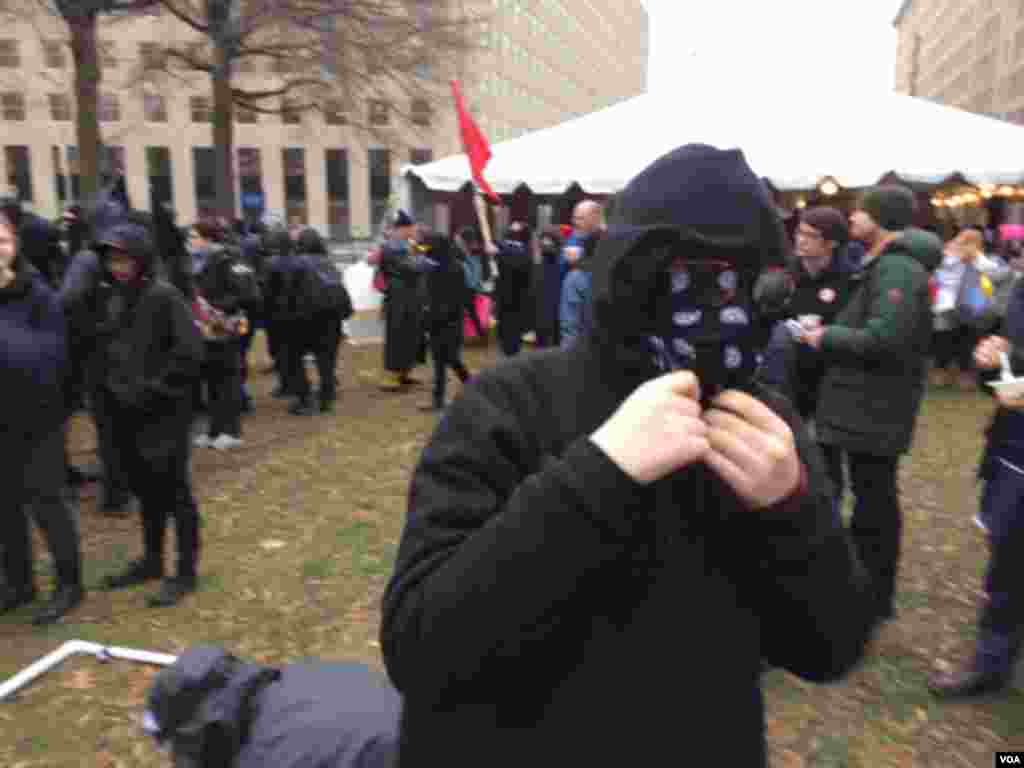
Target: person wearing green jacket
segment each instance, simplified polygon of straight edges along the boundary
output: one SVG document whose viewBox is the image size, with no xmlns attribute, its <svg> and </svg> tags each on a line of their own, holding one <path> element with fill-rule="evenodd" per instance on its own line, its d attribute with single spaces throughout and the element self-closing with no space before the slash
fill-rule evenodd
<svg viewBox="0 0 1024 768">
<path fill-rule="evenodd" d="M 894 184 L 867 189 L 850 218 L 851 236 L 870 246 L 860 269 L 854 276 L 853 296 L 832 324 L 807 333 L 803 340 L 821 353 L 826 366 L 815 417 L 818 439 L 822 446 L 838 503 L 844 491 L 843 458 L 849 466 L 850 481 L 856 501 L 851 522 L 851 535 L 860 558 L 872 578 L 877 621 L 892 619 L 902 522 L 897 483 L 898 458 L 909 450 L 923 392 L 931 325 L 927 266 L 935 263 L 935 242 L 906 234 L 914 215 L 914 197 L 908 189 Z"/>
</svg>

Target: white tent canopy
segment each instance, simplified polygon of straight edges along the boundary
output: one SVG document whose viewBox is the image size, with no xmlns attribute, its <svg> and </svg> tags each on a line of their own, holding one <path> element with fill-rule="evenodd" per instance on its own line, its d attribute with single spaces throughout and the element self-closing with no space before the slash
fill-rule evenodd
<svg viewBox="0 0 1024 768">
<path fill-rule="evenodd" d="M 808 190 L 829 176 L 845 188 L 869 187 L 890 171 L 909 181 L 938 183 L 958 173 L 971 183 L 1012 184 L 1024 180 L 1024 128 L 897 93 L 854 94 L 847 90 L 829 101 L 813 91 L 779 87 L 731 88 L 721 83 L 700 88 L 681 87 L 679 93 L 644 94 L 561 124 L 494 145 L 484 176 L 497 192 L 507 195 L 523 184 L 536 194 L 561 194 L 575 182 L 588 194 L 612 194 L 659 156 L 684 143 L 701 142 L 724 148 L 741 148 L 756 174 L 768 177 L 780 190 Z M 419 166 L 404 166 L 401 172 L 418 178 L 431 190 L 455 192 L 472 179 L 467 158 L 462 153 Z M 788 102 L 779 98 L 784 92 L 792 97 Z"/>
</svg>

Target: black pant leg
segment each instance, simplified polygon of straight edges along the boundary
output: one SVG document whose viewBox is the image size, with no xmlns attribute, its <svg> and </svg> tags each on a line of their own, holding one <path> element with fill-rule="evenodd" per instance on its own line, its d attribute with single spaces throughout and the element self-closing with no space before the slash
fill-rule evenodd
<svg viewBox="0 0 1024 768">
<path fill-rule="evenodd" d="M 70 586 L 81 586 L 81 556 L 76 511 L 65 492 L 64 466 L 63 462 L 64 428 L 58 428 L 40 439 L 32 451 L 30 475 L 28 479 L 26 492 L 27 506 L 46 539 L 49 551 L 56 567 L 59 587 Z"/>
<path fill-rule="evenodd" d="M 210 435 L 227 434 L 236 437 L 241 436 L 241 392 L 240 369 L 240 346 L 237 340 L 207 343 L 207 360 L 209 368 L 208 384 L 210 392 Z"/>
<path fill-rule="evenodd" d="M 2 562 L 4 584 L 9 589 L 21 592 L 34 591 L 32 543 L 27 510 L 22 482 L 28 471 L 29 463 L 27 459 L 19 477 L 13 477 L 12 487 L 4 490 L 6 502 L 0 516 L 0 562 Z"/>
<path fill-rule="evenodd" d="M 969 372 L 974 369 L 973 356 L 974 349 L 978 340 L 978 334 L 974 329 L 966 325 L 962 325 L 957 331 L 955 352 L 958 365 L 961 372 Z"/>
<path fill-rule="evenodd" d="M 115 444 L 113 417 L 112 413 L 116 407 L 111 394 L 99 387 L 90 392 L 91 411 L 97 432 L 98 446 L 102 467 L 105 504 L 120 504 L 127 500 L 130 494 L 128 477 L 123 464 L 122 454 Z"/>
<path fill-rule="evenodd" d="M 312 330 L 313 338 L 313 349 L 316 360 L 320 382 L 319 398 L 321 402 L 333 402 L 337 396 L 337 378 L 336 373 L 341 336 L 341 323 L 340 316 L 334 312 L 329 312 L 318 317 Z"/>
<path fill-rule="evenodd" d="M 520 350 L 522 342 L 522 333 L 520 319 L 512 312 L 500 315 L 498 322 L 498 334 L 502 353 L 506 356 L 515 356 Z"/>
<path fill-rule="evenodd" d="M 899 502 L 897 482 L 898 456 L 878 456 L 851 452 L 848 456 L 852 489 L 856 500 L 850 531 L 859 557 L 871 576 L 879 616 L 888 616 L 892 614 L 902 534 L 902 514 Z"/>
<path fill-rule="evenodd" d="M 286 361 L 285 370 L 286 385 L 290 393 L 302 400 L 308 400 L 311 392 L 311 387 L 304 360 L 305 354 L 309 347 L 309 341 L 307 332 L 308 326 L 297 321 L 293 321 L 288 323 L 286 328 L 280 329 L 279 348 Z"/>
<path fill-rule="evenodd" d="M 933 331 L 932 338 L 932 350 L 934 367 L 938 369 L 947 369 L 956 355 L 957 329 Z"/>
</svg>

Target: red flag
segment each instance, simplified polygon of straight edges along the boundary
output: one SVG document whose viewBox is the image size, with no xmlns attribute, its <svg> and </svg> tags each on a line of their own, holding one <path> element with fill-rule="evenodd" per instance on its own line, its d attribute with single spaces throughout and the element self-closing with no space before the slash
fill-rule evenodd
<svg viewBox="0 0 1024 768">
<path fill-rule="evenodd" d="M 500 198 L 483 176 L 483 172 L 492 155 L 489 142 L 475 122 L 466 108 L 458 80 L 452 80 L 452 89 L 455 100 L 460 131 L 464 151 L 468 157 L 474 181 L 481 190 L 496 203 L 500 203 Z"/>
</svg>

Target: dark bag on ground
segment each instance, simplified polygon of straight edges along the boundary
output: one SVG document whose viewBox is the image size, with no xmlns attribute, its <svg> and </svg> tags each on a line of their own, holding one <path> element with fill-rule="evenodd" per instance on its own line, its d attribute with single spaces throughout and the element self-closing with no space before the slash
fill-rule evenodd
<svg viewBox="0 0 1024 768">
<path fill-rule="evenodd" d="M 242 661 L 216 646 L 192 647 L 158 675 L 148 693 L 143 726 L 164 747 L 172 750 L 175 768 L 265 768 L 393 768 L 396 763 L 400 696 L 385 678 L 359 663 L 292 663 L 277 670 Z"/>
</svg>

